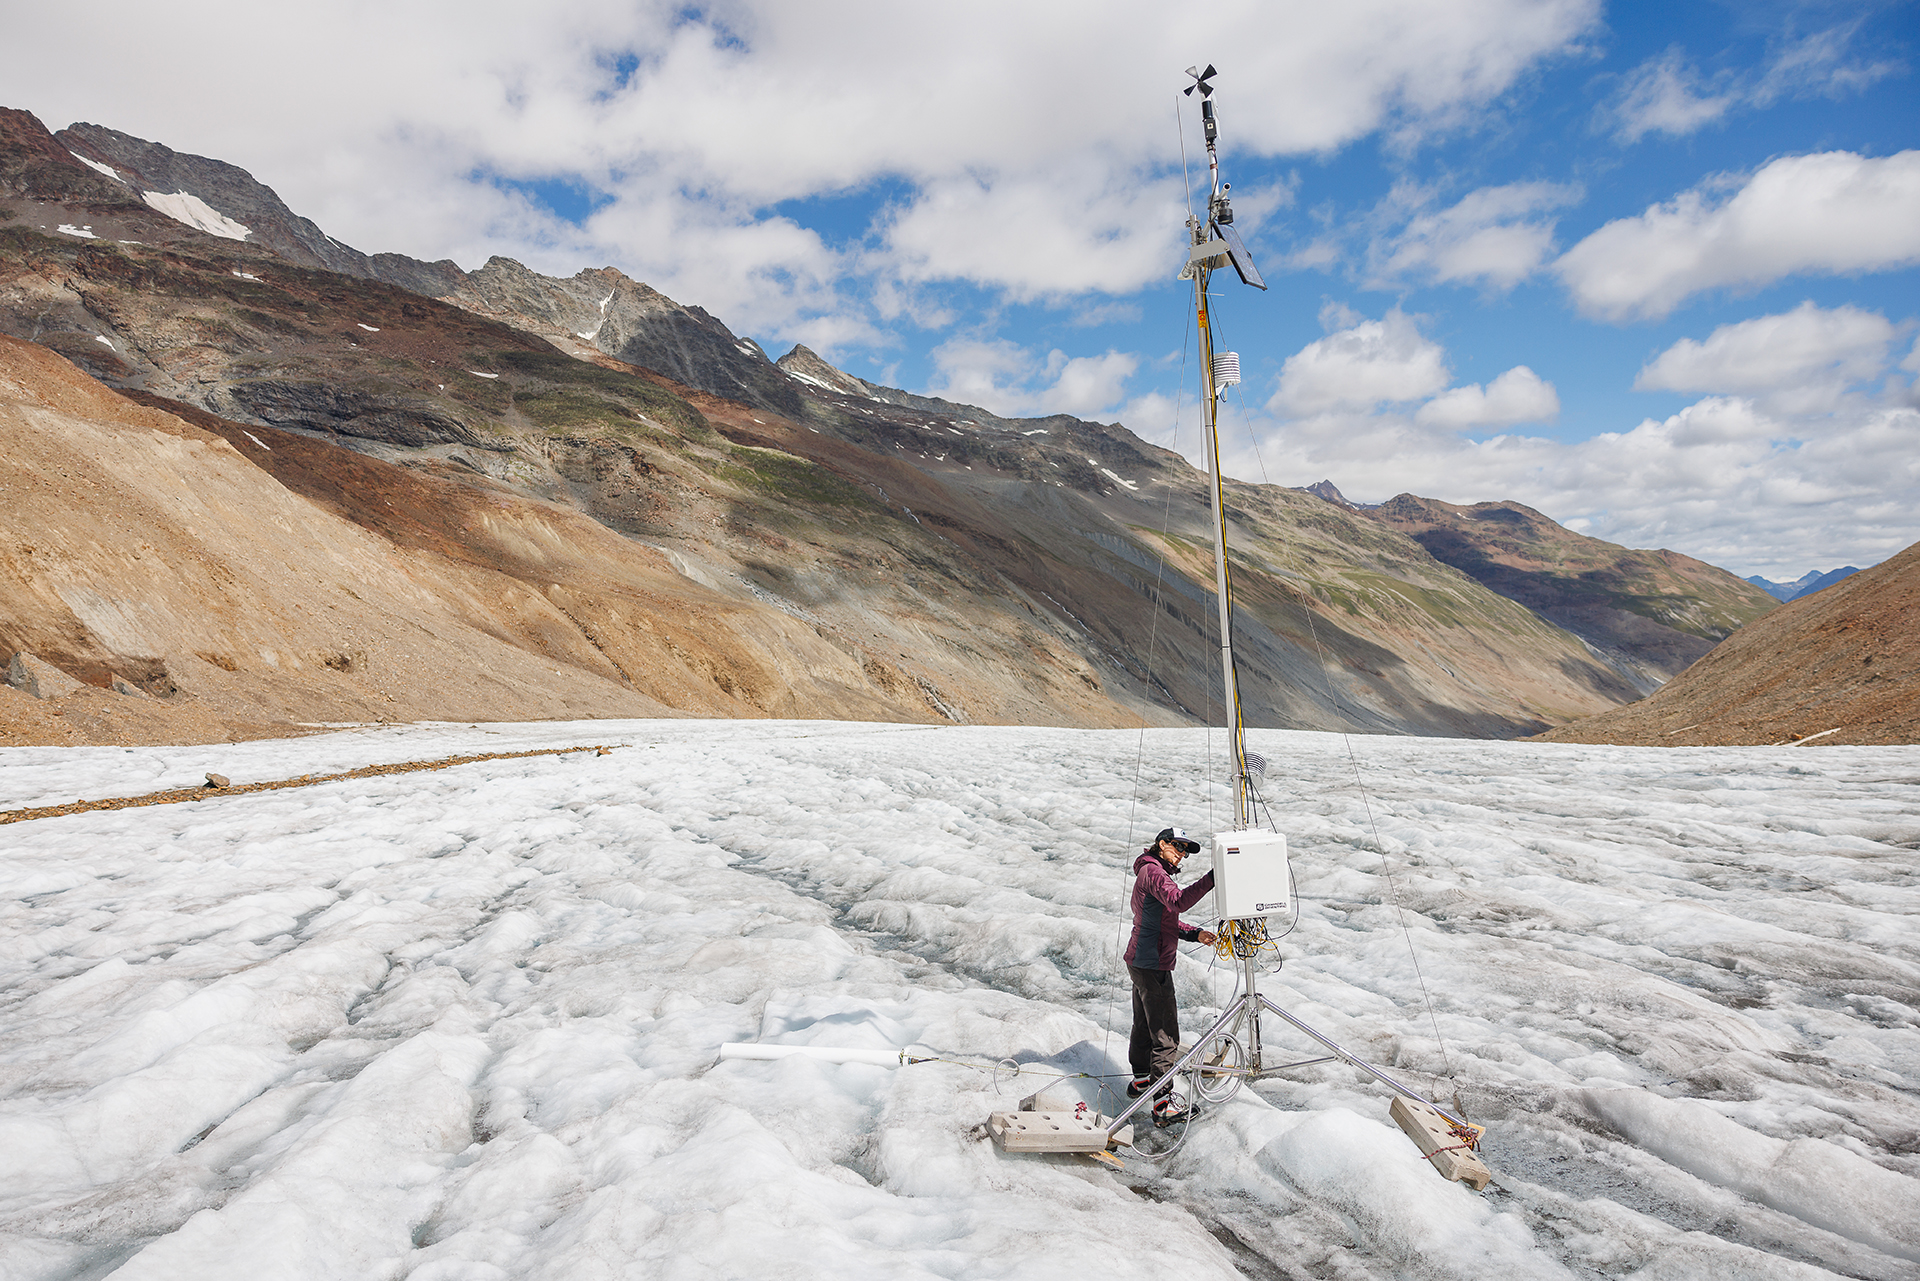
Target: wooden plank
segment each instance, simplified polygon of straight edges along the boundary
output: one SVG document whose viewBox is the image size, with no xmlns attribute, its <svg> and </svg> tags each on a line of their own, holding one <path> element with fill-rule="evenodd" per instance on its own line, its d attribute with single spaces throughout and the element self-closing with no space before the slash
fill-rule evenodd
<svg viewBox="0 0 1920 1281">
<path fill-rule="evenodd" d="M 1078 1116 L 1073 1112 L 996 1112 L 989 1117 L 989 1132 L 999 1147 L 1006 1152 L 1062 1152 L 1091 1153 L 1104 1152 L 1110 1144 L 1105 1130 L 1107 1119 L 1091 1112 Z"/>
<path fill-rule="evenodd" d="M 1436 1170 L 1449 1180 L 1465 1182 L 1477 1191 L 1482 1190 L 1493 1180 L 1491 1172 L 1478 1157 L 1453 1130 L 1449 1121 L 1432 1107 L 1397 1095 L 1390 1106 L 1390 1115 L 1429 1160 Z"/>
</svg>

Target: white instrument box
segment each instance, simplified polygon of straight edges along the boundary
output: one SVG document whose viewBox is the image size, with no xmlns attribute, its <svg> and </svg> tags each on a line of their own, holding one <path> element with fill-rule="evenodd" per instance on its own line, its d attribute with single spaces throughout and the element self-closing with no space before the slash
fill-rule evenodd
<svg viewBox="0 0 1920 1281">
<path fill-rule="evenodd" d="M 1214 915 L 1220 919 L 1266 918 L 1283 926 L 1291 922 L 1293 913 L 1293 893 L 1286 839 L 1282 834 L 1260 830 L 1220 832 L 1213 836 L 1211 852 L 1214 881 Z"/>
</svg>

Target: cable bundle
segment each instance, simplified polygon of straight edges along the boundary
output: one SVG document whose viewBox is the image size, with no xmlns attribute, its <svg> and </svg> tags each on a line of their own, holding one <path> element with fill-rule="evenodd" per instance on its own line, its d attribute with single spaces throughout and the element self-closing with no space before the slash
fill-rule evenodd
<svg viewBox="0 0 1920 1281">
<path fill-rule="evenodd" d="M 1214 946 L 1220 956 L 1243 960 L 1266 952 L 1278 952 L 1278 942 L 1269 936 L 1267 920 L 1263 918 L 1229 919 L 1220 924 Z"/>
</svg>

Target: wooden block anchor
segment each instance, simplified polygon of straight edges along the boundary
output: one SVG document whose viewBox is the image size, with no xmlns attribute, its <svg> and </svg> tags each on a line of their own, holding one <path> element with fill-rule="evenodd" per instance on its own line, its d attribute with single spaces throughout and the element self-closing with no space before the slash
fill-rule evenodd
<svg viewBox="0 0 1920 1281">
<path fill-rule="evenodd" d="M 1492 1180 L 1492 1173 L 1453 1130 L 1450 1122 L 1431 1106 L 1397 1095 L 1389 1106 L 1392 1118 L 1415 1143 L 1437 1171 L 1447 1179 L 1466 1183 L 1476 1191 L 1483 1190 Z"/>
<path fill-rule="evenodd" d="M 988 1129 L 997 1146 L 1006 1152 L 1103 1153 L 1110 1145 L 1105 1129 L 1109 1119 L 1090 1112 L 1080 1116 L 1071 1111 L 1024 1111 L 994 1113 L 989 1118 Z M 1113 1143 L 1130 1144 L 1131 1130 L 1129 1126 L 1114 1136 Z"/>
</svg>

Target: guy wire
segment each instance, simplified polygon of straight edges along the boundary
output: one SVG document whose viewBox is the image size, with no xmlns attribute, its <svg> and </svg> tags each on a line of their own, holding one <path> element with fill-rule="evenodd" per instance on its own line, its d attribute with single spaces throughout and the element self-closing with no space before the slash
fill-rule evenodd
<svg viewBox="0 0 1920 1281">
<path fill-rule="evenodd" d="M 1176 94 L 1174 100 L 1177 130 L 1179 141 L 1188 212 L 1190 222 L 1194 217 L 1191 178 L 1184 143 L 1184 122 L 1181 110 L 1182 95 Z"/>
<path fill-rule="evenodd" d="M 1454 1074 L 1446 1041 L 1440 1030 L 1430 992 L 1426 984 L 1418 953 L 1392 873 L 1389 858 L 1382 840 L 1351 742 L 1351 735 L 1343 728 L 1340 732 L 1376 849 L 1382 861 L 1382 873 L 1407 945 L 1426 1009 L 1450 1080 Z M 1314 611 L 1309 604 L 1302 606 L 1330 702 L 1338 713 L 1340 701 L 1329 670 L 1324 649 L 1318 639 Z M 1257 439 L 1253 433 L 1243 391 L 1239 398 L 1244 426 L 1261 471 L 1263 484 L 1271 485 Z M 1296 571 L 1305 580 L 1297 554 L 1289 543 L 1288 550 Z"/>
<path fill-rule="evenodd" d="M 1135 842 L 1145 735 L 1148 727 L 1143 715 L 1136 748 L 1136 760 L 1129 814 L 1128 843 L 1122 859 L 1121 928 L 1123 935 L 1127 928 L 1125 915 L 1128 905 L 1132 850 Z M 1151 612 L 1150 638 L 1146 664 L 1145 694 L 1150 704 L 1154 684 L 1153 670 L 1157 649 L 1157 629 L 1162 608 L 1159 597 L 1166 562 L 1163 556 L 1156 552 L 1156 574 L 1153 593 L 1148 602 Z M 1192 322 L 1189 316 L 1183 326 L 1182 363 L 1176 394 L 1172 449 L 1177 457 L 1188 345 Z M 1161 535 L 1163 542 L 1168 538 L 1171 507 L 1175 486 L 1169 481 L 1163 512 Z M 1117 989 L 1111 989 L 1102 1054 L 1110 1052 L 1113 1008 L 1117 998 Z M 1124 942 L 1116 947 L 1116 953 L 1124 953 Z"/>
</svg>

